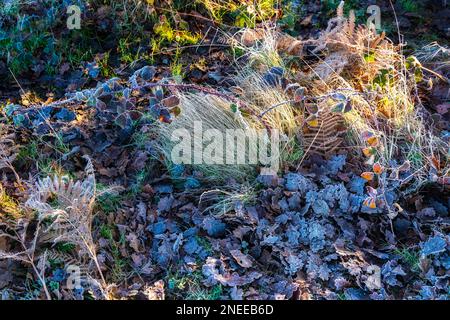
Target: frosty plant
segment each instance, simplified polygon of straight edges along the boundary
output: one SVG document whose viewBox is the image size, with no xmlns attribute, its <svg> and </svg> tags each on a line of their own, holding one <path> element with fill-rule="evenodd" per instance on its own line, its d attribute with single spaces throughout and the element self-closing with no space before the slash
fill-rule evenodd
<svg viewBox="0 0 450 320">
<path fill-rule="evenodd" d="M 279 166 L 279 142 L 280 138 L 278 130 L 271 130 L 270 137 L 266 130 L 239 129 L 226 129 L 225 132 L 221 129 L 213 128 L 203 130 L 203 126 L 201 121 L 194 121 L 193 134 L 186 128 L 175 129 L 172 134 L 171 141 L 176 143 L 172 149 L 171 155 L 171 159 L 174 164 L 196 164 L 219 165 L 243 165 L 247 164 L 254 165 L 260 164 L 264 166 L 271 166 L 268 168 L 262 168 L 261 175 L 273 175 L 277 173 Z"/>
<path fill-rule="evenodd" d="M 48 177 L 43 180 L 39 180 L 36 184 L 36 188 L 27 201 L 25 206 L 37 212 L 38 221 L 44 226 L 43 231 L 46 235 L 46 241 L 54 244 L 61 243 L 70 243 L 78 247 L 79 260 L 85 264 L 92 263 L 100 278 L 100 282 L 98 286 L 101 290 L 106 289 L 107 285 L 100 266 L 97 256 L 96 245 L 92 233 L 93 208 L 97 194 L 94 170 L 90 159 L 86 157 L 88 163 L 86 167 L 86 179 L 82 181 L 74 181 L 67 176 L 59 177 Z M 97 280 L 91 279 L 97 285 Z"/>
</svg>

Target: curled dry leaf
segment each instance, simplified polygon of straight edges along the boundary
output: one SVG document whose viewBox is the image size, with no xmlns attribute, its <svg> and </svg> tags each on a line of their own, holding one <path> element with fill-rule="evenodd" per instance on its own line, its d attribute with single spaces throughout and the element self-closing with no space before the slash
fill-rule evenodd
<svg viewBox="0 0 450 320">
<path fill-rule="evenodd" d="M 161 102 L 165 107 L 170 108 L 174 107 L 179 105 L 180 101 L 180 99 L 176 96 L 173 95 L 163 99 Z"/>
<path fill-rule="evenodd" d="M 369 157 L 375 154 L 375 149 L 370 147 L 368 148 L 363 148 L 362 150 L 363 154 L 367 157 Z"/>
<path fill-rule="evenodd" d="M 377 207 L 376 204 L 376 199 L 372 197 L 369 197 L 364 200 L 363 205 L 372 209 L 375 209 Z"/>
<path fill-rule="evenodd" d="M 362 178 L 368 181 L 372 181 L 374 177 L 374 173 L 372 172 L 363 172 L 361 175 Z"/>
<path fill-rule="evenodd" d="M 263 31 L 261 30 L 249 29 L 245 29 L 242 34 L 240 39 L 243 45 L 249 47 L 253 46 L 259 40 L 263 39 L 264 35 Z"/>
<path fill-rule="evenodd" d="M 244 268 L 248 268 L 252 267 L 253 263 L 251 259 L 250 259 L 248 255 L 244 254 L 239 250 L 230 250 L 230 252 L 233 257 L 240 266 Z"/>
<path fill-rule="evenodd" d="M 373 172 L 378 175 L 380 175 L 384 170 L 383 166 L 381 166 L 378 162 L 374 164 L 373 167 Z"/>
</svg>

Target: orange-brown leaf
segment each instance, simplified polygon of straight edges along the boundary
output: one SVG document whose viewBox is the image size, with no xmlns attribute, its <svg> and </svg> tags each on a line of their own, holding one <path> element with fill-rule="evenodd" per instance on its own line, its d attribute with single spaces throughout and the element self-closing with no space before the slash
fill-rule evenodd
<svg viewBox="0 0 450 320">
<path fill-rule="evenodd" d="M 372 209 L 375 209 L 376 207 L 376 200 L 374 198 L 370 197 L 369 197 L 364 200 L 363 205 Z"/>
<path fill-rule="evenodd" d="M 373 148 L 369 147 L 367 148 L 363 148 L 362 150 L 363 154 L 367 157 L 369 157 L 375 153 L 375 150 Z"/>
<path fill-rule="evenodd" d="M 440 163 L 439 159 L 437 159 L 434 155 L 431 157 L 431 161 L 434 168 L 439 171 L 440 169 Z"/>
<path fill-rule="evenodd" d="M 373 180 L 374 176 L 374 173 L 372 172 L 363 172 L 361 175 L 361 177 L 368 181 L 369 181 Z"/>
<path fill-rule="evenodd" d="M 373 166 L 373 172 L 378 175 L 380 175 L 384 170 L 383 166 L 377 162 Z"/>
<path fill-rule="evenodd" d="M 369 137 L 367 138 L 367 142 L 370 146 L 374 147 L 377 146 L 379 142 L 377 137 L 375 136 L 371 136 L 373 137 Z"/>
</svg>

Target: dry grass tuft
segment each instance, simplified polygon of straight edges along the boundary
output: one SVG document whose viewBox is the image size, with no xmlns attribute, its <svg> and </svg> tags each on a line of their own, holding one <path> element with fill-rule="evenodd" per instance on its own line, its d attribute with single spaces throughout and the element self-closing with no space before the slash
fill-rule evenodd
<svg viewBox="0 0 450 320">
<path fill-rule="evenodd" d="M 311 118 L 311 113 L 304 109 L 285 107 L 283 112 L 290 115 L 280 121 L 285 129 L 298 131 L 305 152 L 310 153 L 314 152 L 326 155 L 345 148 L 355 156 L 368 164 L 379 162 L 388 168 L 407 162 L 411 163 L 415 188 L 428 181 L 436 181 L 448 175 L 449 168 L 448 153 L 449 148 L 448 143 L 435 134 L 433 126 L 425 118 L 426 113 L 418 93 L 418 83 L 429 81 L 424 74 L 438 75 L 422 66 L 416 58 L 403 56 L 403 45 L 395 45 L 383 34 L 378 34 L 364 26 L 355 26 L 354 13 L 348 18 L 344 16 L 340 6 L 336 18 L 330 20 L 328 27 L 318 39 L 302 41 L 283 37 L 274 29 L 241 31 L 240 42 L 233 38 L 239 47 L 245 51 L 249 62 L 249 69 L 266 70 L 273 66 L 285 66 L 293 54 L 305 67 L 295 70 L 291 69 L 289 79 L 306 88 L 304 101 L 307 108 L 315 108 L 314 120 L 316 124 L 309 126 L 304 123 Z M 433 66 L 441 70 L 448 67 L 448 49 L 433 43 L 417 54 L 423 62 L 440 61 Z M 328 98 L 337 93 L 345 96 L 351 107 L 351 111 L 336 115 L 332 110 L 337 101 Z M 316 47 L 308 55 L 303 51 L 294 54 L 280 48 L 290 48 L 289 41 L 291 46 L 301 47 L 302 44 Z M 341 120 L 347 132 L 345 143 L 338 137 L 342 132 Z M 244 91 L 247 95 L 252 86 L 247 86 Z M 317 62 L 311 64 L 311 58 L 316 58 Z M 277 103 L 279 99 L 275 98 L 271 103 Z M 271 91 L 269 95 L 277 96 Z M 372 137 L 369 144 L 368 136 Z M 444 79 L 438 76 L 438 80 Z"/>
<path fill-rule="evenodd" d="M 162 123 L 158 125 L 157 129 L 159 147 L 169 167 L 170 163 L 172 149 L 175 143 L 171 141 L 174 130 L 186 130 L 193 138 L 195 122 L 201 122 L 203 130 L 212 129 L 219 130 L 222 135 L 227 129 L 240 130 L 249 130 L 254 133 L 256 129 L 255 123 L 251 120 L 244 118 L 239 112 L 233 113 L 230 102 L 222 98 L 201 93 L 179 93 L 181 113 L 172 123 L 166 124 Z M 223 182 L 228 178 L 234 178 L 241 181 L 254 172 L 254 166 L 250 165 L 204 164 L 197 164 L 192 167 L 203 173 L 207 181 Z M 194 143 L 192 138 L 192 144 Z"/>
</svg>

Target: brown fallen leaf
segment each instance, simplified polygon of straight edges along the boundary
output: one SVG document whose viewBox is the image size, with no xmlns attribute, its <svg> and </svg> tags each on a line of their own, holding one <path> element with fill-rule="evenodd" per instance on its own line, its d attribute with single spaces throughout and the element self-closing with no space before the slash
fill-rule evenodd
<svg viewBox="0 0 450 320">
<path fill-rule="evenodd" d="M 248 255 L 244 254 L 239 250 L 230 250 L 230 252 L 233 257 L 237 262 L 238 264 L 244 268 L 249 268 L 253 266 L 253 263 L 251 259 L 250 259 Z"/>
<path fill-rule="evenodd" d="M 165 294 L 164 281 L 160 280 L 156 282 L 151 286 L 145 288 L 144 293 L 145 294 L 147 299 L 150 300 L 165 300 Z"/>
<path fill-rule="evenodd" d="M 442 115 L 446 114 L 449 111 L 450 107 L 450 103 L 445 103 L 443 104 L 437 105 L 435 108 L 438 113 Z"/>
<path fill-rule="evenodd" d="M 129 233 L 126 237 L 126 238 L 128 242 L 130 247 L 136 251 L 134 252 L 140 252 L 139 245 L 139 241 L 137 235 L 133 233 Z"/>
</svg>

